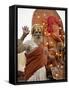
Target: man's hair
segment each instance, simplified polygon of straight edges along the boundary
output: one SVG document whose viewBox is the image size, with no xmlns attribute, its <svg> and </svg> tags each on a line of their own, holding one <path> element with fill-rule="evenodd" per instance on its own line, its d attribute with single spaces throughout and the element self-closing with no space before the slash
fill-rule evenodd
<svg viewBox="0 0 69 90">
<path fill-rule="evenodd" d="M 32 27 L 31 34 L 33 35 L 36 29 L 36 28 L 40 28 L 40 29 L 43 33 L 43 26 L 39 24 L 34 24 Z"/>
</svg>

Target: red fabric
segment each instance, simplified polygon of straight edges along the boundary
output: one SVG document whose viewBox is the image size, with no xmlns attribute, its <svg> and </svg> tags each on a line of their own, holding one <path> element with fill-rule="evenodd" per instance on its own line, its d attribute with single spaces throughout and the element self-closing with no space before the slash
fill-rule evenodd
<svg viewBox="0 0 69 90">
<path fill-rule="evenodd" d="M 61 41 L 61 39 L 59 35 L 59 28 L 61 25 L 61 21 L 58 17 L 54 16 L 49 16 L 46 20 L 45 18 L 45 23 L 47 23 L 47 29 L 44 29 L 44 32 L 46 32 L 45 36 L 46 34 L 47 36 L 47 32 L 50 33 L 50 34 L 53 38 L 54 39 L 57 41 Z"/>
<path fill-rule="evenodd" d="M 58 18 L 53 16 L 49 16 L 47 20 L 48 25 L 48 29 L 47 29 L 49 33 L 53 32 L 52 25 L 56 24 L 59 25 L 60 25 L 59 19 Z"/>
</svg>

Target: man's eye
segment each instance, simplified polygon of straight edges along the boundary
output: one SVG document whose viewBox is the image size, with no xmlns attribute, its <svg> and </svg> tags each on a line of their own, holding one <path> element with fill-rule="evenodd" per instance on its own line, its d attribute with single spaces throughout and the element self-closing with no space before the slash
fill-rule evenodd
<svg viewBox="0 0 69 90">
<path fill-rule="evenodd" d="M 41 33 L 40 31 L 39 33 Z"/>
<path fill-rule="evenodd" d="M 37 33 L 39 32 L 34 32 Z"/>
</svg>

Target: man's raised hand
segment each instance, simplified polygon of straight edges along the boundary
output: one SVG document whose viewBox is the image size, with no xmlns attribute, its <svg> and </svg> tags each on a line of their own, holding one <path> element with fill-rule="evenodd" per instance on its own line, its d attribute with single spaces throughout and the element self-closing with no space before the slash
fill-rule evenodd
<svg viewBox="0 0 69 90">
<path fill-rule="evenodd" d="M 27 26 L 23 26 L 25 27 L 22 27 L 23 33 L 23 35 L 27 36 L 29 33 L 30 32 L 28 27 Z"/>
</svg>

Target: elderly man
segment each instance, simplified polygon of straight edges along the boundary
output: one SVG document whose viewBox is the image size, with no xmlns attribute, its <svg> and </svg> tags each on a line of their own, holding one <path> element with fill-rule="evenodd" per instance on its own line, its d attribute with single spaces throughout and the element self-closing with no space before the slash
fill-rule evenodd
<svg viewBox="0 0 69 90">
<path fill-rule="evenodd" d="M 18 53 L 20 53 L 24 51 L 25 51 L 26 61 L 25 72 L 24 70 L 23 80 L 30 81 L 36 81 L 47 80 L 46 73 L 47 58 L 47 50 L 48 52 L 47 48 L 44 48 L 43 43 L 43 27 L 42 26 L 38 24 L 34 24 L 31 31 L 32 36 L 31 40 L 28 41 L 27 39 L 27 41 L 23 43 L 23 41 L 25 38 L 29 33 L 28 27 L 26 26 L 23 27 L 22 30 L 23 28 L 23 33 L 22 37 L 18 40 Z"/>
</svg>

